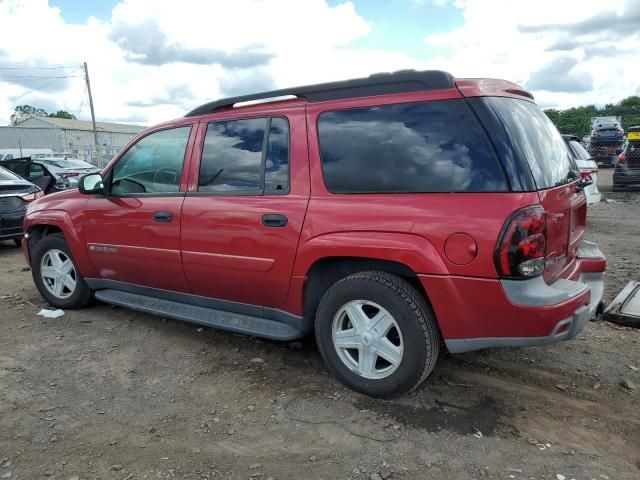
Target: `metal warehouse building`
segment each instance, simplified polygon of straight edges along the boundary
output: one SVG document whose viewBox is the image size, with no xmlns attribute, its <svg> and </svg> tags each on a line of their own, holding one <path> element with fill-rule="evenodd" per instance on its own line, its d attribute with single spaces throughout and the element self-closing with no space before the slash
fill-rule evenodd
<svg viewBox="0 0 640 480">
<path fill-rule="evenodd" d="M 51 148 L 55 154 L 67 154 L 96 164 L 96 158 L 92 125 L 90 121 L 44 117 L 32 117 L 22 121 L 16 126 L 0 127 L 0 149 Z M 102 122 L 96 122 L 98 142 L 103 161 L 109 161 L 130 139 L 144 128 L 139 126 Z"/>
</svg>

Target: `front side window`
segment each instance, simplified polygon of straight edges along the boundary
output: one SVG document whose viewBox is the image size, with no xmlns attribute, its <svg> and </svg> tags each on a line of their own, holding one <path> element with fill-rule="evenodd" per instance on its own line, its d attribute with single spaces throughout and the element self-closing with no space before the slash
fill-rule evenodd
<svg viewBox="0 0 640 480">
<path fill-rule="evenodd" d="M 144 137 L 131 147 L 119 160 L 114 167 L 111 182 L 111 193 L 115 195 L 149 193 L 179 193 L 179 188 L 183 164 L 191 127 L 186 126 L 155 132 Z"/>
<path fill-rule="evenodd" d="M 289 126 L 287 120 L 278 117 L 274 118 L 259 118 L 223 121 L 208 124 L 202 153 L 199 176 L 198 191 L 220 194 L 234 194 L 253 195 L 286 193 L 289 188 Z"/>
<path fill-rule="evenodd" d="M 485 133 L 464 100 L 430 101 L 323 112 L 319 117 L 318 126 L 323 176 L 328 190 L 334 193 L 380 193 L 505 191 L 507 187 L 501 168 Z"/>
</svg>

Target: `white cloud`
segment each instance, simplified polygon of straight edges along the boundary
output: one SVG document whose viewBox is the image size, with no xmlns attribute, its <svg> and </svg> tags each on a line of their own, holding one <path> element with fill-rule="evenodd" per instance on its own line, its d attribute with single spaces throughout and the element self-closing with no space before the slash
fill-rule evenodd
<svg viewBox="0 0 640 480">
<path fill-rule="evenodd" d="M 152 123 L 179 116 L 197 105 L 222 96 L 242 94 L 264 89 L 342 79 L 406 68 L 437 68 L 451 71 L 454 75 L 502 77 L 526 85 L 538 77 L 538 86 L 548 84 L 548 75 L 570 75 L 564 86 L 581 87 L 570 93 L 560 82 L 551 82 L 550 90 L 533 91 L 541 104 L 565 106 L 616 101 L 640 90 L 640 64 L 637 60 L 640 28 L 633 28 L 633 12 L 623 0 L 543 1 L 518 4 L 508 0 L 413 0 L 413 2 L 459 8 L 464 18 L 463 25 L 447 33 L 429 34 L 425 27 L 425 41 L 437 53 L 426 63 L 397 50 L 354 48 L 351 43 L 364 37 L 375 27 L 349 1 L 330 7 L 325 0 L 236 0 L 232 2 L 189 0 L 124 0 L 113 9 L 112 17 L 104 21 L 93 18 L 82 24 L 65 23 L 58 8 L 48 6 L 46 0 L 0 0 L 0 65 L 79 65 L 86 60 L 89 65 L 97 117 L 106 120 L 133 120 Z M 0 85 L 0 123 L 7 121 L 16 104 L 46 105 L 76 113 L 83 104 L 79 117 L 89 118 L 82 78 L 54 81 L 47 88 L 27 94 L 29 85 L 39 88 L 49 80 L 26 79 L 21 85 L 7 77 Z M 627 28 L 616 31 L 615 21 L 623 18 Z"/>
<path fill-rule="evenodd" d="M 545 0 L 518 3 L 508 0 L 455 0 L 454 4 L 464 15 L 464 25 L 449 32 L 428 35 L 424 38 L 427 44 L 443 51 L 433 59 L 433 63 L 451 71 L 457 76 L 490 76 L 512 80 L 532 90 L 539 104 L 567 107 L 585 104 L 617 102 L 623 97 L 634 94 L 640 84 L 639 46 L 640 42 L 640 3 L 636 0 L 613 0 L 606 2 L 595 0 L 569 1 Z"/>
</svg>

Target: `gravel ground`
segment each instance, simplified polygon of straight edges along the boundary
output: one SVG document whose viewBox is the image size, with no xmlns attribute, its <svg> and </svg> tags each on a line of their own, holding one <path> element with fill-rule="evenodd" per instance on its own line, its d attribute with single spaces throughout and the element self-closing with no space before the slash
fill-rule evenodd
<svg viewBox="0 0 640 480">
<path fill-rule="evenodd" d="M 640 479 L 640 330 L 603 322 L 592 323 L 576 340 L 553 346 L 523 349 L 495 349 L 460 355 L 443 355 L 430 378 L 415 393 L 393 401 L 373 400 L 345 389 L 327 374 L 312 339 L 283 345 L 181 323 L 102 304 L 52 320 L 35 315 L 44 304 L 36 290 L 19 251 L 6 242 L 0 249 L 0 479 L 176 479 L 297 479 L 301 478 L 380 479 Z M 611 171 L 601 170 L 602 190 L 608 200 L 590 209 L 588 238 L 599 243 L 609 259 L 606 300 L 611 300 L 629 279 L 640 279 L 639 252 L 640 194 L 610 193 Z"/>
</svg>

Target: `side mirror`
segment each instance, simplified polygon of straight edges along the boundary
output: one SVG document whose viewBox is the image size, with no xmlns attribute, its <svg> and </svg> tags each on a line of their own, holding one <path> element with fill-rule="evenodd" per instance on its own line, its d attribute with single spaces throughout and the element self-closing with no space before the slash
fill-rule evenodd
<svg viewBox="0 0 640 480">
<path fill-rule="evenodd" d="M 78 183 L 78 186 L 80 193 L 89 195 L 93 194 L 97 194 L 104 193 L 104 185 L 102 176 L 98 173 L 91 173 L 81 177 Z"/>
</svg>

